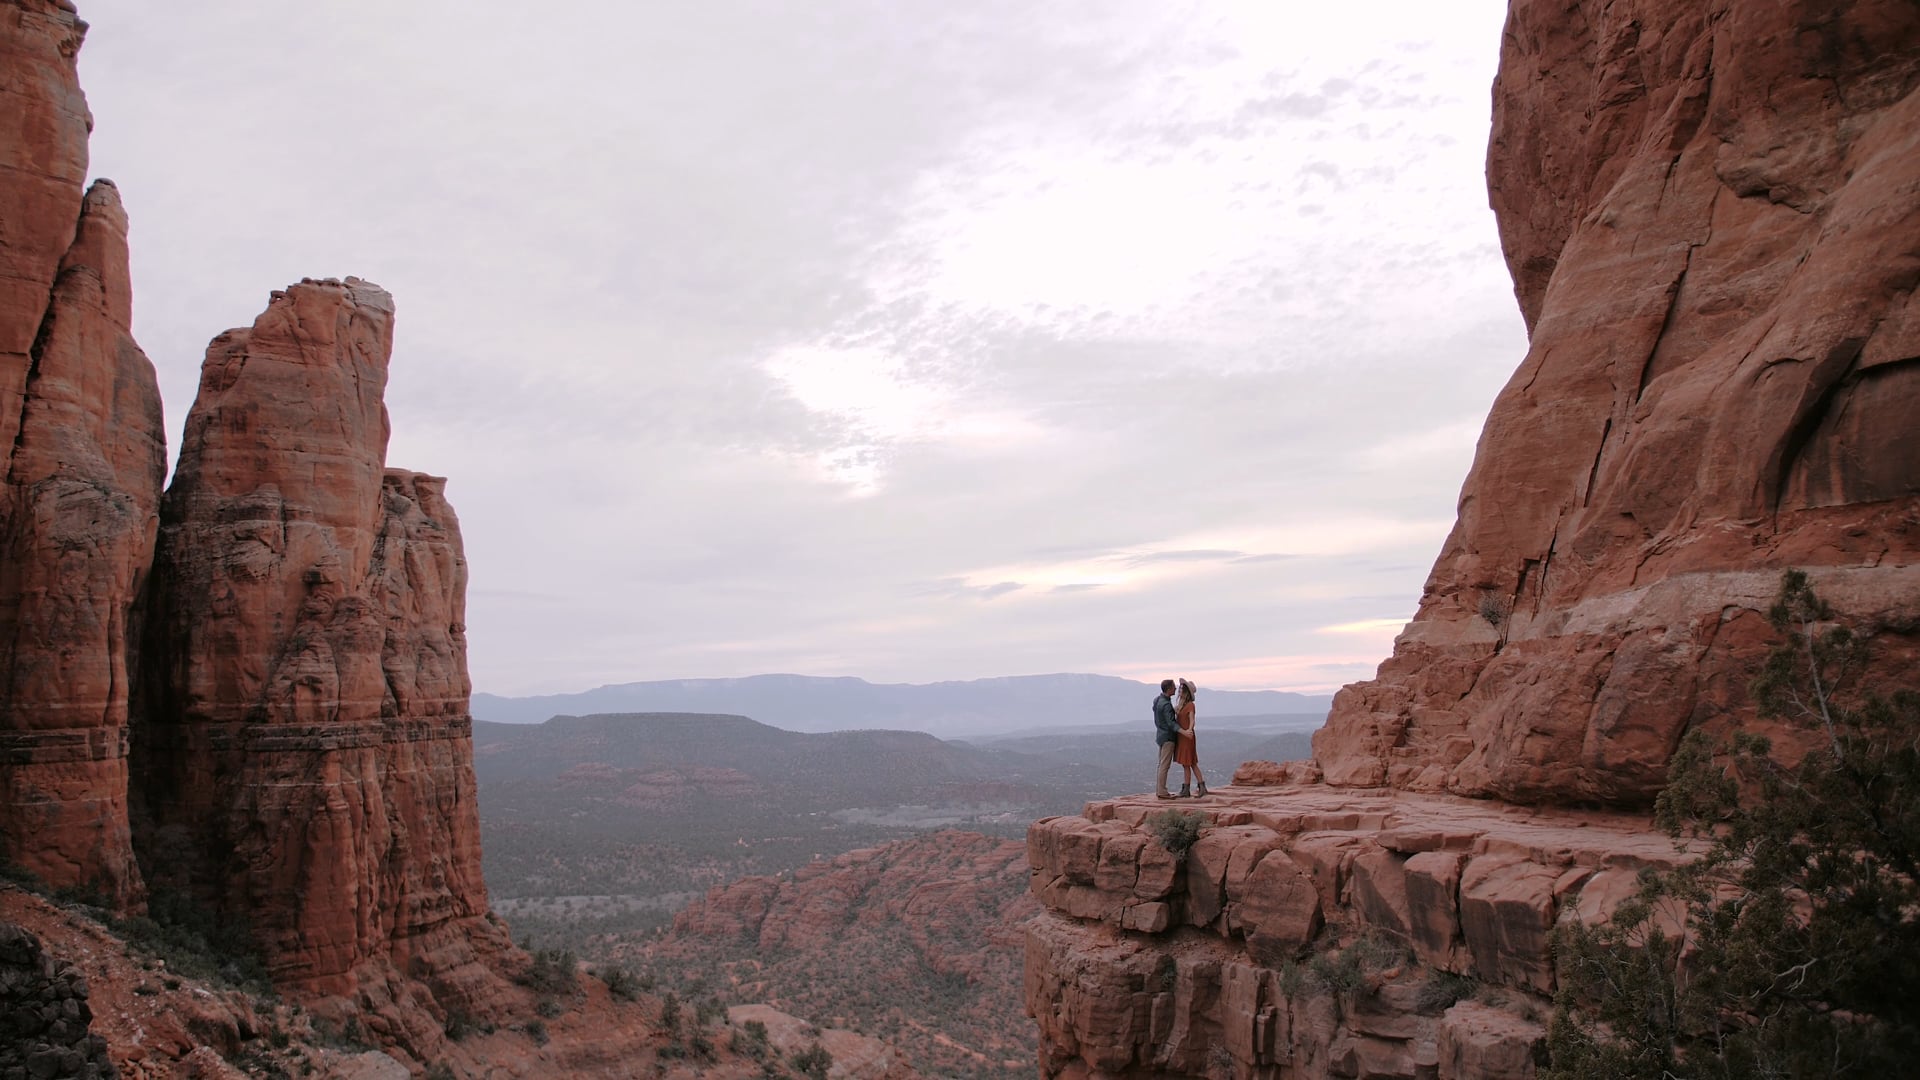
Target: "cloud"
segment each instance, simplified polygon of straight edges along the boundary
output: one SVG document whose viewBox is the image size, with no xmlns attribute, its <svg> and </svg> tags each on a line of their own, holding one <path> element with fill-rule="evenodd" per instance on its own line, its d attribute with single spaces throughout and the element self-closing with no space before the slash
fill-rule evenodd
<svg viewBox="0 0 1920 1080">
<path fill-rule="evenodd" d="M 1195 549 L 1191 550 L 1174 550 L 1153 552 L 1132 556 L 1128 561 L 1131 566 L 1149 566 L 1160 563 L 1235 562 L 1246 560 L 1251 557 L 1240 551 L 1216 549 Z"/>
<path fill-rule="evenodd" d="M 832 9 L 723 1 L 668 11 L 586 0 L 562 20 L 447 17 L 440 5 L 333 4 L 281 10 L 224 0 L 173 10 L 127 0 L 90 0 L 81 71 L 95 119 L 93 166 L 119 181 L 133 221 L 136 335 L 155 362 L 176 433 L 211 335 L 253 319 L 271 289 L 309 274 L 363 274 L 397 295 L 390 462 L 449 475 L 472 573 L 468 620 L 475 685 L 512 694 L 616 682 L 788 670 L 909 681 L 1062 670 L 1151 671 L 1168 656 L 1253 686 L 1315 687 L 1378 662 L 1392 637 L 1315 632 L 1410 608 L 1448 526 L 1481 417 L 1526 347 L 1485 198 L 1482 156 L 1502 4 L 1334 6 L 1116 2 L 1070 13 L 1010 1 L 860 0 Z"/>
<path fill-rule="evenodd" d="M 1405 626 L 1408 620 L 1401 618 L 1373 618 L 1317 627 L 1314 632 L 1320 634 L 1358 634 L 1375 635 L 1382 631 L 1390 631 L 1396 633 Z"/>
</svg>

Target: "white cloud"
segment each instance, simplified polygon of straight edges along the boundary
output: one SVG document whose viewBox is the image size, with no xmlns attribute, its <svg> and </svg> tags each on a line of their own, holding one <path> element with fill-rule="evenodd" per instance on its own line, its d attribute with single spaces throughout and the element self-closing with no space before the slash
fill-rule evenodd
<svg viewBox="0 0 1920 1080">
<path fill-rule="evenodd" d="M 1383 632 L 1396 635 L 1407 623 L 1409 619 L 1388 617 L 1358 620 L 1319 627 L 1315 629 L 1315 633 L 1324 634 L 1363 635 L 1377 635 Z"/>
<path fill-rule="evenodd" d="M 563 20 L 527 20 L 521 7 L 356 1 L 271 10 L 239 0 L 180 6 L 89 0 L 81 73 L 95 117 L 94 167 L 119 181 L 132 218 L 136 335 L 157 365 L 174 430 L 187 410 L 206 340 L 258 313 L 269 290 L 306 275 L 360 273 L 395 292 L 399 312 L 390 399 L 393 463 L 449 475 L 473 570 L 468 620 L 475 685 L 499 693 L 559 690 L 632 679 L 806 671 L 908 681 L 1061 670 L 1150 671 L 1176 659 L 1213 685 L 1322 688 L 1368 672 L 1393 636 L 1315 632 L 1412 606 L 1446 528 L 1482 415 L 1525 347 L 1485 195 L 1482 157 L 1503 3 L 1330 5 L 1116 1 L 1069 11 L 1006 1 L 860 0 L 833 7 L 715 3 L 666 10 L 584 0 Z"/>
</svg>

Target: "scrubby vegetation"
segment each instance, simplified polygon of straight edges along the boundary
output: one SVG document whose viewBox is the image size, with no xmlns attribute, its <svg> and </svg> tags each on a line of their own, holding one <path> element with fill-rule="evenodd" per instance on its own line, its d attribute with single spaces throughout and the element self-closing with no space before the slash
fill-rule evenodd
<svg viewBox="0 0 1920 1080">
<path fill-rule="evenodd" d="M 1431 972 L 1421 987 L 1416 1002 L 1416 1007 L 1421 1013 L 1438 1014 L 1460 1001 L 1474 997 L 1480 990 L 1480 983 L 1473 977 L 1435 970 Z"/>
<path fill-rule="evenodd" d="M 1205 814 L 1191 811 L 1167 810 L 1148 816 L 1145 820 L 1146 828 L 1166 850 L 1178 857 L 1183 857 L 1198 839 L 1208 820 Z"/>
<path fill-rule="evenodd" d="M 847 930 L 800 949 L 787 944 L 763 946 L 757 935 L 729 938 L 678 934 L 659 942 L 606 944 L 639 981 L 653 980 L 660 994 L 673 993 L 686 1029 L 688 1019 L 720 1016 L 726 1003 L 762 1002 L 811 1022 L 887 1040 L 922 1074 L 1007 1080 L 1032 1075 L 1036 1031 L 1022 1014 L 1018 988 L 1020 947 L 999 920 L 1009 905 L 1028 899 L 1025 874 L 1011 874 L 980 885 L 967 902 L 944 908 L 938 927 L 910 926 L 896 918 L 857 917 Z M 745 1025 L 715 1039 L 751 1057 L 754 1038 Z M 792 1064 L 780 1054 L 761 1059 L 771 1075 L 792 1076 Z M 938 881 L 975 856 L 964 846 L 958 862 L 930 871 Z M 885 897 L 877 894 L 872 915 L 880 914 Z"/>
<path fill-rule="evenodd" d="M 1403 945 L 1378 933 L 1366 932 L 1338 950 L 1317 955 L 1307 966 L 1311 981 L 1321 989 L 1336 994 L 1351 995 L 1369 992 L 1374 978 L 1387 970 L 1402 967 L 1410 961 L 1409 954 Z"/>
<path fill-rule="evenodd" d="M 98 888 L 51 889 L 24 868 L 0 860 L 0 881 L 9 882 L 102 924 L 122 939 L 131 951 L 163 963 L 175 990 L 179 977 L 239 990 L 264 1000 L 276 997 L 270 976 L 244 920 L 220 916 L 185 893 L 159 887 L 149 892 L 147 915 L 117 916 Z"/>
<path fill-rule="evenodd" d="M 623 966 L 615 964 L 600 968 L 596 973 L 606 986 L 611 996 L 617 1000 L 626 1001 L 636 1001 L 644 988 L 638 978 Z"/>
<path fill-rule="evenodd" d="M 1602 927 L 1570 930 L 1560 942 L 1561 989 L 1551 1026 L 1549 1080 L 1683 1076 L 1727 1080 L 1781 1077 L 1888 1077 L 1920 1074 L 1920 694 L 1874 691 L 1871 642 L 1815 595 L 1805 575 L 1789 571 L 1769 617 L 1781 638 L 1752 689 L 1763 714 L 1787 719 L 1813 737 L 1814 748 L 1795 765 L 1780 763 L 1767 739 L 1743 731 L 1719 741 L 1699 729 L 1688 734 L 1672 761 L 1670 785 L 1658 802 L 1658 818 L 1671 832 L 1707 843 L 1705 857 L 1671 874 L 1647 874 L 1640 894 Z"/>
<path fill-rule="evenodd" d="M 832 1056 L 818 1042 L 814 1042 L 804 1050 L 791 1055 L 789 1061 L 796 1072 L 813 1080 L 825 1080 L 832 1065 Z"/>
</svg>

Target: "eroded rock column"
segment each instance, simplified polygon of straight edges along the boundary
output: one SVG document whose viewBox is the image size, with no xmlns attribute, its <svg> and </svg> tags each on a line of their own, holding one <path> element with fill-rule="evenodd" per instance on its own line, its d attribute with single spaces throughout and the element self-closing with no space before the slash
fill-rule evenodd
<svg viewBox="0 0 1920 1080">
<path fill-rule="evenodd" d="M 494 979 L 476 963 L 508 945 L 488 914 L 480 870 L 463 621 L 466 568 L 456 521 L 439 478 L 383 468 L 389 421 L 382 400 L 394 327 L 392 298 L 370 282 L 309 279 L 277 293 L 251 328 L 226 332 L 210 344 L 175 477 L 163 505 L 144 666 L 142 722 L 136 726 L 136 780 L 143 853 L 156 884 L 187 889 L 248 922 L 277 980 L 321 994 L 356 995 L 375 1013 L 424 989 L 397 976 L 397 964 L 459 1000 Z M 427 1019 L 401 1002 L 382 1022 L 425 1026 Z M 378 1032 L 418 1047 L 439 1037 L 423 1030 Z"/>
<path fill-rule="evenodd" d="M 132 338 L 126 218 L 114 185 L 102 179 L 82 196 L 90 121 L 73 66 L 85 29 L 67 4 L 0 2 L 0 857 L 20 865 L 51 886 L 88 888 L 116 907 L 137 907 L 143 891 L 130 843 L 127 810 L 127 725 L 137 599 L 153 548 L 166 449 L 155 372 Z"/>
</svg>

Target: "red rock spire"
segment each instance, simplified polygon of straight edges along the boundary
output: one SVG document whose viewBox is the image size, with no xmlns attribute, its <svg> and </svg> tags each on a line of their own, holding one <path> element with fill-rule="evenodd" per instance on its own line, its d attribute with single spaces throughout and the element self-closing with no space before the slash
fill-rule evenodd
<svg viewBox="0 0 1920 1080">
<path fill-rule="evenodd" d="M 83 195 L 90 121 L 73 62 L 85 30 L 68 5 L 14 0 L 0 4 L 0 63 L 9 74 L 0 96 L 0 373 L 0 857 L 20 865 L 51 885 L 91 889 L 116 907 L 137 907 L 144 892 L 130 842 L 127 811 L 130 644 L 136 635 L 136 598 L 151 556 L 166 452 L 155 370 L 132 339 L 126 217 L 112 182 L 101 180 Z"/>
</svg>

